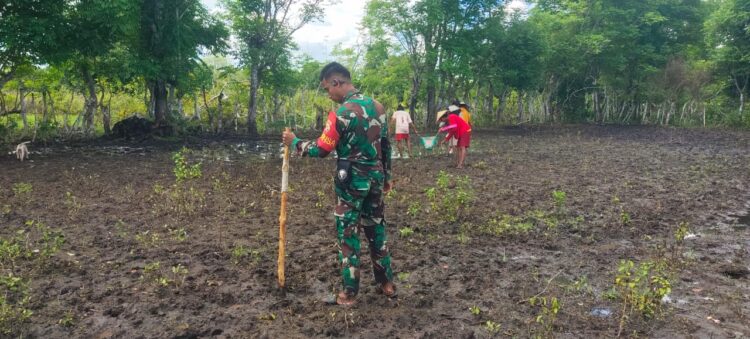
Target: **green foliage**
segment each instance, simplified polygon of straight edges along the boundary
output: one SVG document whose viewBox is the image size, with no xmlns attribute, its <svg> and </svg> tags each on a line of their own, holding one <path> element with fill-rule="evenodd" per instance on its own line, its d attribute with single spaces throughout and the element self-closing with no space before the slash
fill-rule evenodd
<svg viewBox="0 0 750 339">
<path fill-rule="evenodd" d="M 77 197 L 67 190 L 66 193 L 64 201 L 64 205 L 68 211 L 68 216 L 71 218 L 78 214 L 78 213 L 82 207 L 82 204 L 78 201 Z"/>
<path fill-rule="evenodd" d="M 542 296 L 535 296 L 529 299 L 529 303 L 530 305 L 538 308 L 539 310 L 534 321 L 542 327 L 541 333 L 537 333 L 536 337 L 541 338 L 548 338 L 553 337 L 554 324 L 561 309 L 562 305 L 557 297 L 552 296 L 548 297 Z"/>
<path fill-rule="evenodd" d="M 43 267 L 47 265 L 50 259 L 58 253 L 65 242 L 65 236 L 61 231 L 51 229 L 42 223 L 31 220 L 25 223 L 25 227 L 16 231 L 14 236 L 8 239 L 0 238 L 0 267 L 15 267 L 18 260 L 33 260 L 39 267 Z"/>
<path fill-rule="evenodd" d="M 441 220 L 449 222 L 456 222 L 470 209 L 474 199 L 474 193 L 471 186 L 471 182 L 468 176 L 456 177 L 444 171 L 439 171 L 436 181 L 436 186 L 428 189 L 425 192 L 431 207 L 432 212 L 436 214 Z"/>
<path fill-rule="evenodd" d="M 619 265 L 615 279 L 614 286 L 620 301 L 622 302 L 621 329 L 624 325 L 625 321 L 635 312 L 647 318 L 651 318 L 658 315 L 661 310 L 661 302 L 662 298 L 671 292 L 671 283 L 668 274 L 667 266 L 665 262 L 644 261 L 636 265 L 632 260 L 622 260 Z"/>
<path fill-rule="evenodd" d="M 690 232 L 689 228 L 689 224 L 686 222 L 681 222 L 676 230 L 675 229 L 674 236 L 675 240 L 677 244 L 681 244 L 683 243 L 685 238 Z"/>
<path fill-rule="evenodd" d="M 147 231 L 140 232 L 136 234 L 135 239 L 143 248 L 150 248 L 157 247 L 161 242 L 161 238 L 159 234 L 155 232 L 149 230 L 145 230 Z"/>
<path fill-rule="evenodd" d="M 417 217 L 421 211 L 422 210 L 422 206 L 420 202 L 418 201 L 414 201 L 408 206 L 407 210 L 407 214 L 408 216 Z"/>
<path fill-rule="evenodd" d="M 475 316 L 476 316 L 480 315 L 482 311 L 481 310 L 478 306 L 474 305 L 469 308 L 471 314 Z"/>
<path fill-rule="evenodd" d="M 564 209 L 566 204 L 567 196 L 566 192 L 556 190 L 552 192 L 552 196 L 554 200 L 554 204 L 556 209 L 560 211 Z"/>
<path fill-rule="evenodd" d="M 185 228 L 180 228 L 178 229 L 169 229 L 170 234 L 174 240 L 179 242 L 183 242 L 187 240 L 188 234 Z"/>
<path fill-rule="evenodd" d="M 231 260 L 233 264 L 238 265 L 249 262 L 254 263 L 260 262 L 261 258 L 261 252 L 258 250 L 252 250 L 245 246 L 240 244 L 233 247 L 230 252 L 231 256 Z"/>
<path fill-rule="evenodd" d="M 185 180 L 200 178 L 202 174 L 201 167 L 202 163 L 188 164 L 186 158 L 186 154 L 190 154 L 190 150 L 184 147 L 181 150 L 173 154 L 172 158 L 174 162 L 174 166 L 173 171 L 177 182 L 181 182 Z"/>
<path fill-rule="evenodd" d="M 398 280 L 404 282 L 408 280 L 410 275 L 410 273 L 406 272 L 399 272 L 397 275 Z"/>
<path fill-rule="evenodd" d="M 484 324 L 484 328 L 491 334 L 495 334 L 499 332 L 501 329 L 501 325 L 491 320 L 487 320 Z"/>
<path fill-rule="evenodd" d="M 27 196 L 31 194 L 33 190 L 33 186 L 29 183 L 28 183 L 21 182 L 13 184 L 13 185 L 12 189 L 16 197 L 20 197 Z"/>
<path fill-rule="evenodd" d="M 181 264 L 180 264 L 173 266 L 171 269 L 172 275 L 172 279 L 178 287 L 182 286 L 189 273 L 188 269 Z"/>
<path fill-rule="evenodd" d="M 30 302 L 29 282 L 11 273 L 7 275 L 0 275 L 0 334 L 9 335 L 19 330 L 22 324 L 29 320 L 33 313 L 28 307 Z"/>
<path fill-rule="evenodd" d="M 66 311 L 63 316 L 58 322 L 59 325 L 65 327 L 72 327 L 75 323 L 75 314 L 71 311 Z"/>
<path fill-rule="evenodd" d="M 630 224 L 631 220 L 630 214 L 624 211 L 621 211 L 620 216 L 620 223 L 624 226 L 626 226 Z"/>
<path fill-rule="evenodd" d="M 407 238 L 411 236 L 414 232 L 412 228 L 408 227 L 404 227 L 399 229 L 399 235 L 403 238 Z"/>
<path fill-rule="evenodd" d="M 525 234 L 534 229 L 534 224 L 524 217 L 513 216 L 505 214 L 497 218 L 492 218 L 484 225 L 480 227 L 480 232 L 501 236 L 507 234 L 517 235 L 518 234 Z"/>
</svg>

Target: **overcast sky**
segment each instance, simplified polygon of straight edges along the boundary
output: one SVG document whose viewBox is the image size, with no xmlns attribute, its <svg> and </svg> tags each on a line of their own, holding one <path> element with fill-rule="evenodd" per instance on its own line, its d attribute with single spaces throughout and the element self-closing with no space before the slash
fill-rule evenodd
<svg viewBox="0 0 750 339">
<path fill-rule="evenodd" d="M 302 28 L 294 34 L 294 38 L 299 48 L 301 54 L 306 54 L 320 61 L 326 61 L 330 59 L 330 54 L 334 46 L 340 43 L 343 48 L 356 46 L 359 35 L 359 24 L 364 14 L 365 0 L 343 0 L 341 5 L 326 8 L 322 22 L 310 23 Z M 217 10 L 218 6 L 218 0 L 201 0 L 209 11 Z M 524 9 L 526 6 L 522 0 L 512 0 L 508 7 L 510 9 Z"/>
</svg>

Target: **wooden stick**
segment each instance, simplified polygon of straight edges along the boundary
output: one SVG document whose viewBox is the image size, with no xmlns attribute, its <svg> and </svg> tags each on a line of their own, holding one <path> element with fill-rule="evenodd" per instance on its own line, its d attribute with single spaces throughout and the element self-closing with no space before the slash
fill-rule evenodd
<svg viewBox="0 0 750 339">
<path fill-rule="evenodd" d="M 285 268 L 286 220 L 287 219 L 286 212 L 288 184 L 289 160 L 289 146 L 285 146 L 282 167 L 281 199 L 281 207 L 279 221 L 280 222 L 279 235 L 278 270 L 277 268 L 278 288 L 285 288 Z M 290 130 L 287 126 L 286 131 L 289 132 Z"/>
</svg>

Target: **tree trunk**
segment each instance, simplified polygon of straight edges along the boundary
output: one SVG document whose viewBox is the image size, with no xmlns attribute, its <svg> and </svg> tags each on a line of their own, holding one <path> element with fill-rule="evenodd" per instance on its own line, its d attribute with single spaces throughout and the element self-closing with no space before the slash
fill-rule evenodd
<svg viewBox="0 0 750 339">
<path fill-rule="evenodd" d="M 200 121 L 201 119 L 200 109 L 200 105 L 198 103 L 198 97 L 197 93 L 193 93 L 194 112 L 193 113 L 192 119 Z"/>
<path fill-rule="evenodd" d="M 734 84 L 738 92 L 739 96 L 739 113 L 741 117 L 744 111 L 744 102 L 745 100 L 744 93 L 747 86 L 749 77 L 745 77 L 744 84 L 740 85 L 739 80 L 737 76 L 734 76 L 733 79 L 734 80 Z"/>
<path fill-rule="evenodd" d="M 167 85 L 165 80 L 158 79 L 153 82 L 154 83 L 152 95 L 154 104 L 154 117 L 156 126 L 164 126 L 168 125 L 167 117 L 168 107 L 168 100 Z"/>
<path fill-rule="evenodd" d="M 108 102 L 107 105 L 103 105 L 101 106 L 102 114 L 102 119 L 104 131 L 105 135 L 111 135 L 111 104 L 112 94 L 110 94 L 110 97 Z"/>
<path fill-rule="evenodd" d="M 258 136 L 257 121 L 256 123 L 257 113 L 257 95 L 259 84 L 259 65 L 253 65 L 251 68 L 250 84 L 249 105 L 249 109 L 247 121 L 248 134 L 252 137 Z"/>
<path fill-rule="evenodd" d="M 94 125 L 94 116 L 96 112 L 97 106 L 97 102 L 96 83 L 88 68 L 84 66 L 82 70 L 83 78 L 85 82 L 86 90 L 85 94 L 84 119 L 85 129 L 87 133 L 92 133 Z"/>
<path fill-rule="evenodd" d="M 415 74 L 412 78 L 412 84 L 410 92 L 409 105 L 409 110 L 410 114 L 415 120 L 417 119 L 416 110 L 416 106 L 418 98 L 418 93 L 420 85 L 420 77 Z M 424 126 L 429 126 L 428 124 Z"/>
<path fill-rule="evenodd" d="M 25 99 L 26 94 L 26 90 L 22 85 L 19 90 L 20 100 L 20 108 L 21 106 L 20 112 L 22 120 L 24 130 L 28 129 L 27 112 L 27 107 Z"/>
<path fill-rule="evenodd" d="M 69 114 L 71 113 L 73 100 L 74 100 L 74 94 L 71 90 L 71 97 L 69 103 L 65 112 L 64 113 L 64 126 L 67 132 L 70 130 L 69 119 Z"/>
<path fill-rule="evenodd" d="M 178 115 L 180 118 L 180 119 L 184 118 L 184 111 L 183 100 L 182 95 L 181 95 L 177 97 L 177 101 Z"/>
<path fill-rule="evenodd" d="M 517 115 L 517 123 L 519 124 L 523 123 L 523 113 L 524 109 L 523 100 L 523 96 L 522 92 L 518 91 L 517 92 L 517 106 L 518 110 Z"/>
<path fill-rule="evenodd" d="M 217 98 L 218 99 L 217 108 L 217 112 L 216 116 L 217 120 L 217 132 L 219 132 L 220 133 L 223 129 L 223 100 L 224 96 L 223 89 L 222 89 Z"/>
</svg>

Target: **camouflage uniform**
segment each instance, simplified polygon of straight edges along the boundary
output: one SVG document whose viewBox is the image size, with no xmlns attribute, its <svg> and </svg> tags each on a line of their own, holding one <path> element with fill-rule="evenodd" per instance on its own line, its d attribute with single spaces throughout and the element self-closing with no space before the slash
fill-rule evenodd
<svg viewBox="0 0 750 339">
<path fill-rule="evenodd" d="M 374 100 L 357 92 L 353 92 L 346 96 L 342 105 L 336 113 L 331 112 L 322 135 L 315 141 L 294 140 L 292 146 L 304 156 L 315 157 L 324 157 L 335 149 L 338 158 L 337 171 L 342 160 L 347 161 L 351 164 L 347 180 L 334 180 L 337 202 L 334 213 L 336 224 L 344 292 L 351 296 L 357 295 L 359 289 L 360 243 L 359 237 L 360 223 L 368 240 L 375 279 L 381 284 L 392 280 L 391 260 L 386 242 L 383 194 L 384 185 L 389 176 L 391 153 L 387 141 L 387 122 L 385 115 L 377 112 Z M 381 145 L 381 139 L 385 139 L 386 143 Z"/>
</svg>

